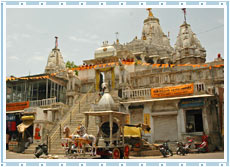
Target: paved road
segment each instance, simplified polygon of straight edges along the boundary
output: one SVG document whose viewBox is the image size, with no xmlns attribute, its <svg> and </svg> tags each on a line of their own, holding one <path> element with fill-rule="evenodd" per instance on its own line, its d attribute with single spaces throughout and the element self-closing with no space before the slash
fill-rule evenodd
<svg viewBox="0 0 230 167">
<path fill-rule="evenodd" d="M 149 156 L 139 157 L 135 157 L 133 156 L 129 158 L 132 159 L 224 159 L 224 152 L 214 152 L 210 153 L 199 153 L 201 154 L 196 153 L 186 154 L 185 156 L 177 155 L 170 156 L 165 158 L 162 156 Z"/>
<path fill-rule="evenodd" d="M 130 159 L 223 159 L 224 157 L 224 152 L 213 152 L 211 153 L 199 153 L 201 154 L 196 153 L 188 154 L 184 156 L 176 155 L 175 155 L 171 157 L 164 158 L 163 156 L 141 156 L 143 157 L 137 156 L 130 156 Z M 6 151 L 6 158 L 9 159 L 33 159 L 36 157 L 32 154 L 26 154 L 16 153 L 8 151 Z M 61 159 L 67 159 L 69 158 L 63 155 L 57 155 L 58 157 L 56 158 Z M 92 158 L 91 156 L 88 156 L 84 158 Z M 93 158 L 98 158 L 99 157 L 95 157 Z M 83 158 L 82 156 L 81 158 Z"/>
</svg>

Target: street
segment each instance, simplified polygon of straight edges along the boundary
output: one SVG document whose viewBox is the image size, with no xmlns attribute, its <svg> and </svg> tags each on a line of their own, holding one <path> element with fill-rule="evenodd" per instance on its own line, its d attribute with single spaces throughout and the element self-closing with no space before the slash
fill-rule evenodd
<svg viewBox="0 0 230 167">
<path fill-rule="evenodd" d="M 224 152 L 212 152 L 208 153 L 203 153 L 197 154 L 199 153 L 194 153 L 188 154 L 184 156 L 176 155 L 165 158 L 162 156 L 131 156 L 128 158 L 133 159 L 223 159 L 224 157 Z M 36 157 L 32 154 L 28 154 L 16 153 L 8 151 L 6 151 L 6 158 L 9 159 L 33 159 Z M 64 155 L 52 155 L 51 157 L 59 159 L 67 159 L 69 158 Z M 92 158 L 91 156 L 83 157 L 82 156 L 78 158 L 87 159 L 85 158 L 93 159 L 97 159 L 100 157 L 96 157 L 98 156 Z"/>
</svg>

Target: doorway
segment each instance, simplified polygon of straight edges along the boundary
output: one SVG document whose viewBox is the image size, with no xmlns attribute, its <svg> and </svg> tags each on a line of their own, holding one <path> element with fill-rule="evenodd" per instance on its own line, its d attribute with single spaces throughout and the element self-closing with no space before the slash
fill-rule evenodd
<svg viewBox="0 0 230 167">
<path fill-rule="evenodd" d="M 102 86 L 101 86 L 103 82 L 107 82 L 109 90 L 114 89 L 115 87 L 115 75 L 114 68 L 108 67 L 110 68 L 107 68 L 99 69 L 95 71 L 96 73 L 96 87 L 95 85 L 96 91 L 100 91 L 102 90 Z"/>
<path fill-rule="evenodd" d="M 104 83 L 104 80 L 105 76 L 104 72 L 100 72 L 100 77 L 99 86 L 99 90 L 102 91 L 102 83 Z"/>
<path fill-rule="evenodd" d="M 202 109 L 197 109 L 199 110 L 187 110 L 186 113 L 186 132 L 202 132 L 203 130 L 203 122 L 202 113 Z"/>
</svg>

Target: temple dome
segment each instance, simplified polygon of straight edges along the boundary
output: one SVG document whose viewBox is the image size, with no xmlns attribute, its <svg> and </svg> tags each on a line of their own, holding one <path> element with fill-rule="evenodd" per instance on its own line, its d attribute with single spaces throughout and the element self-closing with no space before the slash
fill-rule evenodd
<svg viewBox="0 0 230 167">
<path fill-rule="evenodd" d="M 101 98 L 98 104 L 100 106 L 105 106 L 109 107 L 114 105 L 115 103 L 112 97 L 109 93 L 104 93 L 104 94 Z"/>
<path fill-rule="evenodd" d="M 116 50 L 114 46 L 108 45 L 108 41 L 107 41 L 103 42 L 103 43 L 102 47 L 99 48 L 95 50 L 95 59 L 100 58 L 108 57 L 112 56 L 116 56 Z"/>
</svg>

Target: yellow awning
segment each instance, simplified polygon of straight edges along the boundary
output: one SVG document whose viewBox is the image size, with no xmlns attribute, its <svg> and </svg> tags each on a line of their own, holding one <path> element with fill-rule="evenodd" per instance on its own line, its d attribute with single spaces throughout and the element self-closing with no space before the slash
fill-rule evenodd
<svg viewBox="0 0 230 167">
<path fill-rule="evenodd" d="M 139 127 L 134 127 L 124 126 L 124 136 L 127 137 L 141 137 L 141 131 Z"/>
<path fill-rule="evenodd" d="M 25 130 L 27 128 L 33 124 L 33 121 L 29 120 L 30 121 L 24 121 L 20 124 L 17 126 L 17 129 L 19 133 L 23 133 Z"/>
</svg>

